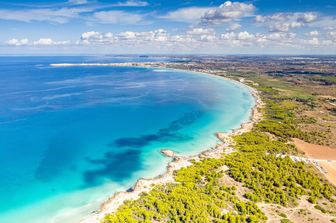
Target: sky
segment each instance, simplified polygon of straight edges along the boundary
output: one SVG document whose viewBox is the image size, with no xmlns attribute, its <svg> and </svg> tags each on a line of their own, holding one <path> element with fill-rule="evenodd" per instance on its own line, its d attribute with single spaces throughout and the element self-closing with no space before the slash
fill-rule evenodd
<svg viewBox="0 0 336 223">
<path fill-rule="evenodd" d="M 24 0 L 12 1 L 0 0 L 0 55 L 75 55 L 98 54 L 218 54 L 222 55 L 231 54 L 336 54 L 336 0 L 252 0 L 248 1 L 192 0 L 109 0 L 42 0 L 28 1 Z"/>
</svg>

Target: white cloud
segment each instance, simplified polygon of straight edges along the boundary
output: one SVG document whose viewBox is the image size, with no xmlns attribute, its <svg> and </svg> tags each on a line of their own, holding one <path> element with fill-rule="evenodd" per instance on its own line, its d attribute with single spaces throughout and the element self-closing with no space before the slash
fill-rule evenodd
<svg viewBox="0 0 336 223">
<path fill-rule="evenodd" d="M 87 32 L 86 32 L 81 35 L 81 39 L 85 39 L 96 38 L 101 38 L 102 36 L 99 32 L 91 31 Z"/>
<path fill-rule="evenodd" d="M 246 31 L 242 32 L 241 31 L 238 35 L 238 39 L 241 40 L 251 40 L 255 39 L 255 36 L 254 35 L 249 33 Z"/>
<path fill-rule="evenodd" d="M 116 35 L 110 32 L 106 33 L 101 33 L 93 31 L 83 33 L 81 36 L 81 40 L 77 43 L 86 44 L 84 45 L 93 44 L 109 44 L 117 42 L 121 43 L 124 42 L 130 43 L 131 42 L 139 43 L 144 42 L 163 42 L 168 41 L 169 36 L 168 35 L 166 30 L 162 29 L 158 29 L 156 30 L 144 32 L 136 32 L 130 31 L 122 32 Z"/>
<path fill-rule="evenodd" d="M 226 40 L 232 40 L 236 39 L 236 34 L 233 32 L 228 32 L 221 34 L 221 39 Z"/>
<path fill-rule="evenodd" d="M 200 38 L 201 41 L 212 42 L 217 40 L 217 37 L 214 35 L 202 35 Z"/>
<path fill-rule="evenodd" d="M 44 46 L 59 45 L 65 45 L 71 43 L 68 41 L 55 41 L 50 38 L 40 38 L 40 39 L 33 42 L 33 45 L 38 46 Z"/>
<path fill-rule="evenodd" d="M 77 42 L 77 44 L 82 44 L 86 45 L 93 44 L 110 44 L 114 43 L 117 39 L 118 38 L 114 36 L 113 33 L 110 32 L 103 34 L 100 33 L 95 31 L 88 31 L 90 32 L 86 32 L 82 33 L 80 41 Z"/>
<path fill-rule="evenodd" d="M 189 30 L 188 29 L 187 34 L 192 35 L 204 35 L 213 34 L 215 33 L 214 29 L 204 28 L 194 28 Z"/>
<path fill-rule="evenodd" d="M 36 41 L 35 40 L 33 44 L 36 45 L 53 45 L 54 41 L 52 39 L 48 38 L 42 38 L 40 39 Z"/>
<path fill-rule="evenodd" d="M 151 38 L 152 36 L 151 40 L 158 41 L 167 41 L 168 39 L 168 34 L 166 30 L 162 29 L 158 29 L 153 32 L 150 32 Z"/>
<path fill-rule="evenodd" d="M 330 31 L 328 34 L 329 39 L 331 42 L 335 42 L 336 44 L 336 31 Z"/>
<path fill-rule="evenodd" d="M 310 23 L 316 21 L 318 17 L 318 16 L 316 13 L 312 12 L 295 12 L 291 13 L 277 13 L 273 15 L 269 16 L 265 16 L 257 15 L 256 18 L 256 22 L 261 22 L 259 23 L 268 22 L 272 22 L 274 21 L 279 22 L 294 21 L 306 23 Z"/>
<path fill-rule="evenodd" d="M 275 42 L 279 41 L 277 42 L 291 42 L 295 39 L 296 35 L 297 34 L 291 33 L 285 33 L 279 32 L 275 32 L 270 34 L 266 37 L 270 40 Z"/>
<path fill-rule="evenodd" d="M 317 17 L 318 17 L 316 13 L 308 12 L 309 13 L 304 13 L 299 15 L 298 17 L 298 21 L 301 22 L 306 23 L 310 23 L 316 21 Z"/>
<path fill-rule="evenodd" d="M 118 35 L 118 37 L 122 40 L 135 40 L 137 37 L 137 33 L 135 32 L 129 31 L 125 31 L 127 32 L 123 32 Z"/>
<path fill-rule="evenodd" d="M 275 32 L 286 32 L 293 28 L 299 28 L 304 26 L 304 24 L 299 22 L 293 21 L 294 22 L 284 23 L 277 23 L 271 24 L 269 28 L 270 28 L 270 31 Z"/>
<path fill-rule="evenodd" d="M 308 33 L 306 34 L 312 37 L 314 37 L 319 36 L 319 32 L 316 30 L 312 31 L 311 31 Z"/>
<path fill-rule="evenodd" d="M 174 21 L 189 23 L 198 23 L 200 20 L 205 14 L 207 12 L 213 8 L 207 7 L 190 7 L 188 8 L 181 8 L 175 11 L 172 11 L 163 16 L 159 17 L 160 18 L 166 19 Z"/>
<path fill-rule="evenodd" d="M 160 17 L 161 18 L 168 19 L 174 21 L 184 22 L 189 23 L 200 23 L 204 25 L 210 24 L 212 25 L 216 24 L 220 24 L 238 19 L 252 15 L 256 9 L 253 4 L 249 4 L 237 2 L 227 1 L 217 7 L 195 7 L 181 8 L 175 11 L 170 12 L 165 15 Z M 234 28 L 238 29 L 239 24 L 235 24 Z"/>
<path fill-rule="evenodd" d="M 11 39 L 7 41 L 6 40 L 6 44 L 16 46 L 20 46 L 27 45 L 29 42 L 30 41 L 26 38 L 20 40 L 15 38 L 14 38 L 12 39 Z"/>
<path fill-rule="evenodd" d="M 35 41 L 31 41 L 31 42 L 26 38 L 22 39 L 18 39 L 14 38 L 4 42 L 8 45 L 15 46 L 44 46 L 61 45 L 69 45 L 70 43 L 70 41 L 54 41 L 53 39 L 49 38 L 41 38 Z"/>
<path fill-rule="evenodd" d="M 303 35 L 298 35 L 291 32 L 271 32 L 266 34 L 262 33 L 255 33 L 248 31 L 233 32 L 233 31 L 217 34 L 214 29 L 201 27 L 194 27 L 184 33 L 174 34 L 169 33 L 164 29 L 159 29 L 141 32 L 131 31 L 116 33 L 107 32 L 103 33 L 92 31 L 82 33 L 80 40 L 77 41 L 76 47 L 85 47 L 89 45 L 103 47 L 102 49 L 110 47 L 122 49 L 143 49 L 158 50 L 155 52 L 161 52 L 162 49 L 175 51 L 178 50 L 185 51 L 197 50 L 193 52 L 203 52 L 211 49 L 215 50 L 229 48 L 245 49 L 252 48 L 263 48 L 283 50 L 294 49 L 292 50 L 305 49 L 316 49 L 323 47 L 329 50 L 336 46 L 336 31 L 321 32 L 314 30 Z M 58 45 L 74 46 L 68 41 L 56 41 L 50 38 L 42 38 L 35 41 L 28 41 L 28 39 L 13 39 L 6 41 L 6 44 L 13 46 L 60 46 Z"/>
<path fill-rule="evenodd" d="M 97 22 L 109 24 L 135 24 L 141 22 L 143 19 L 143 15 L 133 13 L 129 13 L 122 11 L 116 10 L 112 10 L 114 11 L 102 11 L 94 13 L 94 17 L 97 21 Z"/>
<path fill-rule="evenodd" d="M 228 32 L 224 33 L 221 35 L 221 39 L 229 44 L 242 47 L 243 46 L 263 46 L 263 44 L 269 42 L 269 41 L 265 35 L 257 33 L 253 34 L 246 31 L 243 31 L 238 33 L 232 32 Z"/>
<path fill-rule="evenodd" d="M 284 45 L 293 47 L 295 39 L 295 34 L 291 33 L 274 32 L 267 35 L 260 33 L 250 33 L 246 31 L 243 31 L 238 33 L 232 32 L 228 32 L 221 34 L 221 39 L 229 44 L 242 47 L 243 46 L 258 46 L 262 47 L 269 46 L 269 47 L 284 46 Z"/>
<path fill-rule="evenodd" d="M 249 4 L 237 2 L 226 1 L 226 2 L 221 5 L 217 8 L 211 9 L 204 14 L 201 19 L 203 24 L 220 24 L 228 22 L 252 15 L 256 9 L 254 5 L 253 4 Z"/>
<path fill-rule="evenodd" d="M 186 50 L 191 50 L 218 49 L 228 47 L 238 47 L 244 50 L 244 47 L 281 47 L 286 46 L 293 47 L 296 35 L 289 33 L 271 33 L 267 35 L 259 33 L 252 33 L 245 31 L 234 33 L 236 32 L 227 32 L 220 35 L 201 29 L 195 28 L 183 34 L 175 35 L 170 34 L 165 30 L 161 29 L 144 32 L 139 32 L 129 31 L 116 34 L 108 33 L 109 34 L 92 31 L 84 33 L 83 32 L 80 43 L 86 45 L 86 44 L 118 47 L 122 47 L 122 49 L 138 49 L 140 48 L 145 49 Z M 197 33 L 197 35 L 190 34 L 190 33 Z"/>
<path fill-rule="evenodd" d="M 255 21 L 258 23 L 263 23 L 267 21 L 266 16 L 258 15 L 255 17 Z"/>
<path fill-rule="evenodd" d="M 303 27 L 306 26 L 311 23 L 315 22 L 318 18 L 318 17 L 317 13 L 311 12 L 295 12 L 293 13 L 277 13 L 273 15 L 269 16 L 262 16 L 260 15 L 256 16 L 255 21 L 258 23 L 264 23 L 268 25 L 270 31 L 275 32 L 288 32 L 290 29 Z"/>
<path fill-rule="evenodd" d="M 226 30 L 227 31 L 234 31 L 240 29 L 242 26 L 241 25 L 237 23 L 234 23 L 230 25 Z"/>
<path fill-rule="evenodd" d="M 335 30 L 336 28 L 336 17 L 328 16 L 324 16 L 309 24 L 310 27 L 319 28 L 326 30 Z"/>
<path fill-rule="evenodd" d="M 313 37 L 312 39 L 306 41 L 306 43 L 307 43 L 314 46 L 318 46 L 320 43 L 319 39 L 317 37 Z"/>
<path fill-rule="evenodd" d="M 81 43 L 86 44 L 90 44 L 92 42 L 97 42 L 97 41 L 99 42 L 103 37 L 99 32 L 91 31 L 83 33 L 82 32 L 81 39 Z"/>
<path fill-rule="evenodd" d="M 162 29 L 157 29 L 157 30 L 145 32 L 133 32 L 129 31 L 127 32 L 123 32 L 118 35 L 118 37 L 120 40 L 124 40 L 140 42 L 144 42 L 144 41 L 148 42 L 152 41 L 163 42 L 168 40 L 168 35 L 166 30 Z"/>
<path fill-rule="evenodd" d="M 192 43 L 197 41 L 190 35 L 174 35 L 170 37 L 170 41 L 174 43 L 181 43 L 183 44 L 188 43 Z"/>
<path fill-rule="evenodd" d="M 81 37 L 80 44 L 103 45 L 108 45 L 117 44 L 117 46 L 130 47 L 148 47 L 159 48 L 157 47 L 174 48 L 183 47 L 183 49 L 195 49 L 198 47 L 215 47 L 219 48 L 224 46 L 239 47 L 267 47 L 272 48 L 277 47 L 281 49 L 285 47 L 298 48 L 317 46 L 323 44 L 332 46 L 331 36 L 335 36 L 336 41 L 336 32 L 330 32 L 328 35 L 330 36 L 329 40 L 321 40 L 315 37 L 308 39 L 302 39 L 294 33 L 288 32 L 272 32 L 268 34 L 258 33 L 251 33 L 247 31 L 235 32 L 226 32 L 220 35 L 216 35 L 214 30 L 202 28 L 194 28 L 183 34 L 175 35 L 169 34 L 165 29 L 159 29 L 151 31 L 141 32 L 127 31 L 116 34 L 108 33 L 101 33 L 93 31 L 83 33 Z"/>
</svg>

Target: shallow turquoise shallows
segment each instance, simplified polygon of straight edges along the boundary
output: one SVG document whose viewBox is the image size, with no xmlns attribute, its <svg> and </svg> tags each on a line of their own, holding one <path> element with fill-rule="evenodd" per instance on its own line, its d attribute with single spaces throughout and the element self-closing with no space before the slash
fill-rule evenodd
<svg viewBox="0 0 336 223">
<path fill-rule="evenodd" d="M 128 189 L 141 177 L 152 177 L 164 172 L 169 159 L 160 154 L 161 149 L 168 148 L 182 154 L 195 154 L 216 144 L 217 140 L 213 133 L 220 131 L 227 132 L 238 127 L 249 118 L 254 101 L 248 89 L 244 86 L 225 79 L 204 74 L 165 69 L 124 67 L 51 67 L 51 63 L 91 63 L 135 61 L 145 60 L 141 57 L 0 57 L 0 222 L 12 223 L 23 222 L 27 223 L 76 222 L 98 208 L 100 203 L 115 192 Z"/>
</svg>

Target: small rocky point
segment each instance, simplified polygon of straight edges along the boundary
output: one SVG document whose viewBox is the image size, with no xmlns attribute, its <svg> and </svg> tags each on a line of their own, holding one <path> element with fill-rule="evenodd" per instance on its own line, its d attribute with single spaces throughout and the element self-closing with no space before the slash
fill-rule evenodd
<svg viewBox="0 0 336 223">
<path fill-rule="evenodd" d="M 177 156 L 176 155 L 172 150 L 164 149 L 165 150 L 161 150 L 161 153 L 166 156 L 169 157 L 173 158 Z"/>
</svg>

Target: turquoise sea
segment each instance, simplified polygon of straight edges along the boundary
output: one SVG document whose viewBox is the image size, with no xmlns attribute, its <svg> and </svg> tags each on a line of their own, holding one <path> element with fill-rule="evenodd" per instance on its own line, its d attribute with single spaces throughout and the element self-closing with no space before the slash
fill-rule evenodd
<svg viewBox="0 0 336 223">
<path fill-rule="evenodd" d="M 0 57 L 0 222 L 13 223 L 21 222 L 30 223 L 61 223 L 76 222 L 98 208 L 100 203 L 115 192 L 128 189 L 141 177 L 152 177 L 164 172 L 169 159 L 160 154 L 161 149 L 168 148 L 182 154 L 195 154 L 216 144 L 217 140 L 213 133 L 220 131 L 227 132 L 238 127 L 249 118 L 254 100 L 247 88 L 234 82 L 205 74 L 166 69 L 123 67 L 51 67 L 51 63 L 100 63 L 115 62 L 169 60 L 169 58 L 157 58 L 133 56 L 127 57 L 105 56 L 103 57 Z"/>
</svg>

